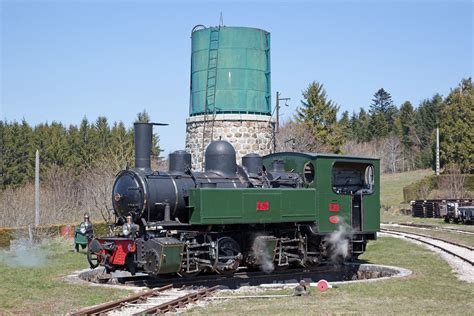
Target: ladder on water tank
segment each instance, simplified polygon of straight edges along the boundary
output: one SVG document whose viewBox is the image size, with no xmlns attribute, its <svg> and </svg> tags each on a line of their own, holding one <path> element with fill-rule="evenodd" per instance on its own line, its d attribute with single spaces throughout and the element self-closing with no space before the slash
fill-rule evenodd
<svg viewBox="0 0 474 316">
<path fill-rule="evenodd" d="M 219 43 L 219 35 L 220 27 L 216 28 L 211 28 L 209 42 L 208 68 L 207 69 L 206 95 L 204 111 L 203 133 L 202 144 L 202 164 L 204 161 L 204 151 L 206 144 L 206 138 L 210 138 L 209 142 L 213 140 L 213 135 L 214 123 L 216 115 L 215 99 L 216 95 L 217 73 L 218 53 Z M 206 131 L 208 123 L 208 116 L 212 113 L 211 126 L 211 131 Z"/>
</svg>

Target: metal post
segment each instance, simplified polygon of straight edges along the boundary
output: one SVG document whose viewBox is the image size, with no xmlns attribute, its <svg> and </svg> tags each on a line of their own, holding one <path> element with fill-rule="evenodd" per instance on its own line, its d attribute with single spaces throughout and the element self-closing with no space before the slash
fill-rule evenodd
<svg viewBox="0 0 474 316">
<path fill-rule="evenodd" d="M 275 132 L 278 133 L 279 131 L 279 111 L 280 107 L 279 105 L 280 97 L 279 99 L 280 93 L 278 92 L 276 92 L 276 127 Z"/>
<path fill-rule="evenodd" d="M 439 149 L 440 151 L 439 144 L 439 127 L 437 127 L 436 130 L 436 176 L 439 176 L 440 174 L 440 156 Z"/>
<path fill-rule="evenodd" d="M 35 165 L 35 226 L 38 226 L 40 222 L 40 191 L 39 172 L 40 165 L 39 162 L 39 150 L 36 150 Z"/>
<path fill-rule="evenodd" d="M 280 95 L 282 95 L 278 92 L 276 92 L 276 109 L 275 107 L 276 113 L 276 118 L 273 136 L 274 140 L 274 152 L 276 152 L 276 136 L 279 132 L 279 126 L 280 122 L 279 118 L 280 114 L 280 101 L 285 101 L 285 106 L 289 106 L 286 103 L 286 101 L 290 100 L 290 98 L 280 98 Z"/>
</svg>

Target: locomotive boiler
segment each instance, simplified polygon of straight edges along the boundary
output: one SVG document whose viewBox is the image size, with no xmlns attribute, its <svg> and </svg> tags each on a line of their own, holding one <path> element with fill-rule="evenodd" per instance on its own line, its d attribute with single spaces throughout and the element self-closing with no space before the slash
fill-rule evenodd
<svg viewBox="0 0 474 316">
<path fill-rule="evenodd" d="M 118 235 L 94 238 L 89 244 L 88 259 L 92 268 L 102 264 L 108 271 L 125 270 L 133 273 L 142 272 L 154 275 L 174 273 L 184 276 L 194 275 L 202 271 L 214 271 L 220 273 L 232 273 L 242 267 L 270 270 L 285 268 L 293 265 L 310 266 L 329 260 L 341 261 L 356 258 L 365 251 L 367 240 L 375 239 L 379 226 L 380 192 L 379 159 L 326 154 L 288 152 L 271 154 L 264 157 L 254 154 L 243 156 L 241 165 L 237 164 L 235 151 L 230 143 L 220 140 L 209 143 L 205 152 L 205 168 L 202 173 L 191 169 L 191 155 L 184 151 L 177 151 L 169 155 L 169 167 L 167 171 L 155 171 L 150 168 L 153 123 L 135 123 L 135 167 L 118 173 L 113 188 L 112 199 Z M 336 230 L 338 238 L 330 238 Z"/>
</svg>

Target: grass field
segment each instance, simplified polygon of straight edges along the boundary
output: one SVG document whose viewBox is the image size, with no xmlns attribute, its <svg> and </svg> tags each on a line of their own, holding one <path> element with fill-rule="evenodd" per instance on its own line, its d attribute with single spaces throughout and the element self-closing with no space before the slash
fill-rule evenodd
<svg viewBox="0 0 474 316">
<path fill-rule="evenodd" d="M 391 174 L 381 174 L 381 203 L 383 206 L 394 207 L 398 207 L 403 201 L 403 188 L 408 185 L 421 179 L 433 173 L 433 171 L 429 169 L 425 169 L 421 170 L 418 170 L 407 172 Z"/>
<path fill-rule="evenodd" d="M 368 262 L 399 266 L 412 270 L 415 274 L 405 279 L 396 279 L 384 281 L 346 285 L 342 285 L 322 293 L 312 288 L 310 297 L 292 297 L 265 299 L 232 299 L 225 302 L 214 303 L 204 308 L 194 308 L 189 313 L 193 315 L 301 315 L 337 314 L 404 315 L 467 315 L 474 310 L 474 304 L 472 297 L 474 290 L 474 284 L 458 281 L 445 261 L 426 249 L 403 240 L 388 237 L 384 237 L 368 245 L 368 251 L 360 258 Z M 292 290 L 282 290 L 278 291 L 267 291 L 261 295 L 280 294 L 291 294 Z M 250 293 L 239 293 L 239 295 L 247 295 Z"/>
<path fill-rule="evenodd" d="M 84 285 L 78 285 L 68 284 L 63 281 L 63 277 L 76 270 L 87 268 L 88 264 L 84 253 L 77 253 L 72 251 L 73 245 L 71 241 L 65 242 L 58 239 L 35 250 L 33 258 L 29 258 L 23 263 L 30 265 L 36 262 L 38 266 L 19 266 L 23 258 L 21 253 L 12 254 L 5 251 L 0 251 L 0 314 L 8 313 L 23 314 L 64 314 L 79 307 L 87 306 L 126 296 L 129 292 L 124 290 L 106 289 Z M 12 266 L 8 265 L 8 261 Z"/>
<path fill-rule="evenodd" d="M 405 279 L 391 280 L 371 283 L 344 285 L 324 293 L 319 293 L 313 289 L 311 296 L 258 300 L 232 300 L 211 305 L 206 308 L 194 308 L 189 313 L 197 315 L 215 314 L 220 315 L 235 315 L 240 314 L 259 315 L 288 314 L 288 310 L 295 315 L 342 313 L 371 314 L 465 314 L 474 307 L 471 297 L 474 292 L 474 285 L 458 281 L 447 264 L 430 251 L 402 240 L 385 237 L 369 243 L 367 251 L 360 259 L 367 262 L 399 266 L 414 270 L 414 275 Z M 62 314 L 81 307 L 95 304 L 126 296 L 129 292 L 122 290 L 101 288 L 92 286 L 67 284 L 62 278 L 73 271 L 86 267 L 84 254 L 72 252 L 70 242 L 55 241 L 39 249 L 47 254 L 44 262 L 39 267 L 28 267 L 8 266 L 5 262 L 4 252 L 0 261 L 0 271 L 2 285 L 0 289 L 0 313 L 35 314 Z M 289 290 L 283 291 L 269 291 L 264 294 L 291 294 Z"/>
</svg>

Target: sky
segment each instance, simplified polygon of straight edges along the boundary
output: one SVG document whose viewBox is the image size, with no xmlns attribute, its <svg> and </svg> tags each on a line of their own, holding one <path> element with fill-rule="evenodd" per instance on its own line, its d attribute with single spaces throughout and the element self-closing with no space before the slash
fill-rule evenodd
<svg viewBox="0 0 474 316">
<path fill-rule="evenodd" d="M 313 80 L 323 83 L 329 98 L 340 105 L 340 111 L 358 111 L 360 107 L 368 108 L 374 93 L 380 88 L 388 90 L 397 106 L 407 100 L 415 106 L 436 93 L 447 95 L 463 78 L 473 76 L 473 5 L 471 1 L 407 1 L 172 1 L 146 1 L 78 0 L 74 1 L 0 0 L 0 119 L 8 121 L 26 120 L 31 125 L 58 120 L 66 125 L 79 124 L 83 117 L 93 120 L 105 115 L 110 122 L 121 121 L 131 127 L 138 113 L 145 109 L 153 121 L 169 123 L 169 127 L 155 127 L 165 154 L 185 147 L 185 123 L 189 109 L 191 30 L 196 25 L 217 26 L 221 11 L 225 26 L 244 26 L 261 28 L 271 32 L 272 105 L 277 91 L 291 99 L 281 111 L 282 121 L 291 118 L 302 99 L 302 92 Z"/>
</svg>

